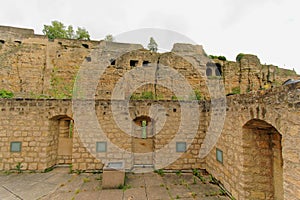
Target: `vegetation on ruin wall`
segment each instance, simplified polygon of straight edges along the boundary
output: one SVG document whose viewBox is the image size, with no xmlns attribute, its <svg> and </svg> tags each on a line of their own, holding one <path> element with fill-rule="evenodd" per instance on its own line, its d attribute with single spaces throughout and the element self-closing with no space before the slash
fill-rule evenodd
<svg viewBox="0 0 300 200">
<path fill-rule="evenodd" d="M 241 92 L 240 87 L 235 87 L 233 88 L 232 89 L 232 93 L 230 94 L 240 94 Z"/>
<path fill-rule="evenodd" d="M 197 89 L 195 90 L 189 95 L 188 100 L 196 100 L 200 101 L 198 100 L 203 100 L 202 94 L 201 94 L 200 90 Z M 176 96 L 172 96 L 171 99 L 174 100 L 184 100 L 184 98 Z"/>
<path fill-rule="evenodd" d="M 225 56 L 219 56 L 209 55 L 209 58 L 213 59 L 217 59 L 222 61 L 226 61 L 227 60 Z"/>
<path fill-rule="evenodd" d="M 59 99 L 68 99 L 72 98 L 73 90 L 74 83 L 76 78 L 76 73 L 72 76 L 70 80 L 63 79 L 60 75 L 59 77 L 58 67 L 54 67 L 54 68 L 51 74 L 51 78 L 50 82 L 51 84 L 51 88 L 49 92 L 49 95 L 54 98 Z M 77 65 L 76 70 L 76 72 L 79 68 Z"/>
<path fill-rule="evenodd" d="M 63 39 L 71 39 L 86 40 L 90 40 L 90 36 L 88 32 L 85 28 L 78 27 L 75 33 L 72 25 L 70 25 L 67 27 L 61 22 L 57 21 L 53 21 L 52 20 L 51 25 L 44 25 L 43 33 L 50 39 L 60 38 Z"/>
<path fill-rule="evenodd" d="M 295 70 L 286 69 L 278 68 L 276 70 L 277 75 L 280 76 L 297 76 L 297 74 Z"/>
<path fill-rule="evenodd" d="M 143 94 L 133 94 L 130 96 L 130 100 L 160 100 L 164 99 L 163 95 L 159 94 L 155 95 L 152 91 L 145 91 L 141 93 Z M 188 100 L 202 100 L 203 98 L 200 91 L 198 90 L 194 90 L 192 94 L 189 95 Z M 182 97 L 172 96 L 171 99 L 174 100 L 184 100 L 184 98 Z"/>
<path fill-rule="evenodd" d="M 243 58 L 245 54 L 241 53 L 239 53 L 236 58 L 236 61 L 239 62 L 240 62 L 242 58 Z"/>
<path fill-rule="evenodd" d="M 14 96 L 15 95 L 11 92 L 3 89 L 1 90 L 0 91 L 0 98 L 13 98 Z"/>
<path fill-rule="evenodd" d="M 191 100 L 202 100 L 202 96 L 200 91 L 198 90 L 194 90 L 194 95 L 193 93 L 190 97 Z"/>
</svg>

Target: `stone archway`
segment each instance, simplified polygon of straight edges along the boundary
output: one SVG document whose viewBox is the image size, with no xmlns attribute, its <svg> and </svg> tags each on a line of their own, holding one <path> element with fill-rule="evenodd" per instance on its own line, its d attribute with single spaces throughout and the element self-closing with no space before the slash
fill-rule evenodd
<svg viewBox="0 0 300 200">
<path fill-rule="evenodd" d="M 245 199 L 254 199 L 258 200 L 263 199 L 268 199 L 283 200 L 283 161 L 282 157 L 281 134 L 270 124 L 262 120 L 256 119 L 252 119 L 243 126 L 242 147 L 242 160 L 243 172 L 241 178 L 242 186 L 245 193 Z"/>
</svg>

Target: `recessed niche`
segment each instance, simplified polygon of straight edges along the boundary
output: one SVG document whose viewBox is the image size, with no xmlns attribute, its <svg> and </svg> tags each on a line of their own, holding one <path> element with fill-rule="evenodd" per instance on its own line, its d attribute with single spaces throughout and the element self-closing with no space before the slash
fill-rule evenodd
<svg viewBox="0 0 300 200">
<path fill-rule="evenodd" d="M 82 44 L 83 47 L 88 49 L 89 47 L 89 45 L 87 44 Z"/>
<path fill-rule="evenodd" d="M 216 63 L 216 67 L 217 67 L 215 70 L 216 77 L 217 76 L 222 76 L 222 66 L 218 63 Z"/>
<path fill-rule="evenodd" d="M 148 61 L 143 61 L 142 65 L 145 66 L 149 66 L 150 62 Z"/>
<path fill-rule="evenodd" d="M 136 67 L 138 64 L 138 60 L 130 60 L 130 66 L 132 67 Z"/>
<path fill-rule="evenodd" d="M 115 65 L 116 64 L 116 60 L 115 59 L 111 59 L 110 62 L 111 65 Z"/>
<path fill-rule="evenodd" d="M 91 62 L 91 57 L 85 57 L 85 58 L 87 62 Z"/>
</svg>

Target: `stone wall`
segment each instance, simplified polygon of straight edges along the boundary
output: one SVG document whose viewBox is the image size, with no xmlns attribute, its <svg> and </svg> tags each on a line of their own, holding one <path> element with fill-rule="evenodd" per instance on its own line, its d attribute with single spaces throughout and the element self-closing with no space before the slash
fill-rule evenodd
<svg viewBox="0 0 300 200">
<path fill-rule="evenodd" d="M 32 29 L 19 28 L 15 27 L 4 26 L 0 26 L 0 32 L 2 43 L 6 41 L 4 40 L 11 40 L 13 37 L 15 40 L 15 42 L 19 42 L 20 40 L 25 38 L 32 37 L 34 34 L 34 30 Z"/>
<path fill-rule="evenodd" d="M 238 199 L 299 199 L 300 196 L 299 191 L 299 176 L 298 172 L 300 165 L 299 154 L 300 150 L 298 145 L 295 142 L 299 140 L 300 127 L 299 120 L 299 84 L 286 87 L 281 87 L 270 90 L 257 92 L 249 94 L 233 96 L 227 99 L 227 106 L 226 119 L 222 134 L 213 150 L 206 159 L 207 167 L 207 171 L 211 173 Z M 216 161 L 216 152 L 217 148 L 223 151 L 223 163 Z M 282 147 L 282 155 L 280 155 L 280 144 Z"/>
<path fill-rule="evenodd" d="M 94 135 L 91 140 L 83 136 L 89 133 L 89 125 L 85 126 L 85 132 L 78 133 L 81 127 L 77 127 L 75 119 L 74 128 L 72 138 L 72 152 L 70 156 L 64 157 L 59 154 L 59 138 L 68 138 L 69 130 L 65 120 L 73 117 L 71 100 L 43 100 L 21 99 L 2 99 L 0 102 L 0 124 L 1 128 L 0 135 L 1 140 L 0 169 L 5 170 L 14 169 L 18 162 L 22 163 L 23 169 L 30 170 L 43 170 L 57 164 L 72 164 L 74 169 L 88 170 L 101 169 L 104 161 L 119 159 L 126 160 L 126 168 L 130 170 L 133 166 L 133 158 L 131 154 L 133 145 L 133 139 L 131 130 L 133 127 L 129 125 L 129 133 L 121 129 L 115 120 L 130 116 L 129 122 L 140 116 L 151 116 L 151 106 L 154 105 L 152 101 L 134 101 L 130 103 L 128 113 L 121 109 L 113 117 L 110 101 L 97 101 L 95 105 L 95 109 L 98 121 L 104 133 L 108 140 L 106 140 L 100 135 Z M 175 136 L 179 130 L 179 126 L 181 118 L 181 109 L 179 103 L 175 101 L 164 101 L 159 103 L 163 106 L 162 112 L 166 120 L 159 132 L 153 133 L 153 156 L 152 158 L 154 167 L 159 166 L 167 157 L 171 158 L 176 152 L 175 146 L 168 146 L 166 152 L 170 152 L 170 156 L 157 154 L 157 152 L 167 145 Z M 207 114 L 202 112 L 201 119 L 202 125 L 198 127 L 198 132 L 195 137 L 190 140 L 191 145 L 187 151 L 175 162 L 166 167 L 169 169 L 181 169 L 204 168 L 204 159 L 198 158 L 199 150 L 200 146 L 205 135 L 205 123 Z M 111 145 L 104 154 L 96 153 L 95 148 L 96 141 L 110 141 Z M 10 144 L 15 141 L 21 142 L 21 152 L 10 152 Z M 180 141 L 184 141 L 188 138 L 188 134 L 181 130 L 181 134 Z M 157 116 L 152 116 L 157 122 L 157 127 L 160 127 Z M 203 110 L 204 105 L 200 105 L 199 112 Z M 122 153 L 121 150 L 125 150 L 130 153 Z M 113 145 L 119 147 L 114 149 Z M 89 150 L 85 149 L 89 146 Z"/>
<path fill-rule="evenodd" d="M 300 166 L 299 154 L 300 150 L 298 145 L 300 125 L 299 121 L 299 84 L 286 86 L 239 96 L 232 96 L 227 98 L 227 111 L 223 131 L 216 145 L 208 156 L 204 159 L 200 159 L 198 154 L 205 137 L 209 134 L 208 129 L 210 118 L 210 105 L 204 102 L 199 104 L 200 122 L 197 128 L 198 132 L 191 141 L 191 145 L 175 162 L 171 162 L 165 169 L 189 169 L 198 168 L 205 169 L 215 177 L 238 199 L 272 199 L 276 197 L 281 200 L 284 193 L 284 199 L 299 199 L 299 177 L 298 170 Z M 131 169 L 135 163 L 134 157 L 131 153 L 134 145 L 134 138 L 121 129 L 117 122 L 123 123 L 122 119 L 130 116 L 128 120 L 133 123 L 125 123 L 132 131 L 134 120 L 140 116 L 149 116 L 157 124 L 157 128 L 162 127 L 153 137 L 153 146 L 152 163 L 155 168 L 160 168 L 162 159 L 170 159 L 178 154 L 174 145 L 168 145 L 179 129 L 178 124 L 185 119 L 193 122 L 194 116 L 181 118 L 182 112 L 181 108 L 184 104 L 180 105 L 178 101 L 130 101 L 127 108 L 123 100 L 119 102 L 126 107 L 114 111 L 117 116 L 113 116 L 112 107 L 113 101 L 97 100 L 94 105 L 95 112 L 97 119 L 109 141 L 106 152 L 100 153 L 96 151 L 96 141 L 107 141 L 101 136 L 81 137 L 90 134 L 94 124 L 86 123 L 86 132 L 80 132 L 82 127 L 74 119 L 75 127 L 72 139 L 71 161 L 74 170 L 100 170 L 107 161 L 116 160 L 126 160 L 126 169 Z M 61 163 L 62 158 L 58 156 L 59 138 L 64 131 L 59 130 L 61 120 L 74 118 L 71 101 L 65 100 L 0 99 L 0 140 L 1 144 L 0 163 L 1 170 L 15 169 L 18 162 L 22 163 L 23 169 L 32 170 L 43 170 L 54 165 Z M 11 142 L 21 142 L 21 152 L 11 152 Z M 223 152 L 223 162 L 216 161 L 216 148 Z M 177 142 L 189 138 L 188 128 L 187 133 L 183 131 Z M 167 146 L 167 154 L 156 154 L 163 146 Z M 162 115 L 166 117 L 164 124 L 158 124 L 161 120 Z M 129 152 L 120 152 L 120 148 Z M 80 113 L 83 117 L 86 113 Z"/>
<path fill-rule="evenodd" d="M 299 74 L 298 76 L 294 70 L 283 69 L 273 65 L 262 64 L 257 56 L 249 54 L 245 54 L 240 60 L 235 62 L 231 61 L 224 61 L 216 59 L 213 59 L 214 62 L 220 65 L 224 82 L 226 94 L 233 93 L 238 88 L 241 94 L 247 93 L 251 91 L 254 91 L 268 89 L 272 87 L 276 87 L 282 85 L 286 80 L 291 79 L 299 79 Z"/>
<path fill-rule="evenodd" d="M 2 99 L 0 103 L 1 107 L 0 123 L 1 129 L 0 131 L 1 135 L 1 161 L 0 166 L 2 170 L 14 169 L 17 163 L 21 162 L 24 169 L 34 170 L 47 168 L 55 164 L 53 161 L 57 155 L 55 146 L 56 146 L 55 140 L 57 136 L 53 135 L 51 130 L 55 128 L 50 120 L 52 112 L 61 113 L 66 113 L 67 109 L 66 102 L 60 101 L 53 101 L 49 100 L 45 101 L 27 100 L 20 99 L 10 100 Z M 21 152 L 10 152 L 10 142 L 17 141 L 22 142 L 21 148 Z"/>
<path fill-rule="evenodd" d="M 57 39 L 50 41 L 43 36 L 34 35 L 32 31 L 5 27 L 0 27 L 0 88 L 12 91 L 19 97 L 31 98 L 0 99 L 0 170 L 15 169 L 18 163 L 22 163 L 22 169 L 31 170 L 43 170 L 58 164 L 72 164 L 73 170 L 97 170 L 102 168 L 104 163 L 114 160 L 125 160 L 127 169 L 142 163 L 151 165 L 155 168 L 176 169 L 189 169 L 198 168 L 205 169 L 215 177 L 238 199 L 300 199 L 299 176 L 300 161 L 299 156 L 300 129 L 299 108 L 300 103 L 299 84 L 294 84 L 283 87 L 270 88 L 281 83 L 289 78 L 298 77 L 294 72 L 269 65 L 261 65 L 257 56 L 247 55 L 237 62 L 213 60 L 217 65 L 206 64 L 213 62 L 206 59 L 202 46 L 183 44 L 176 44 L 170 53 L 159 54 L 150 52 L 137 45 L 88 41 L 64 40 Z M 207 157 L 200 159 L 199 154 L 205 140 L 214 140 L 209 127 L 215 128 L 213 118 L 224 111 L 223 108 L 217 109 L 212 106 L 210 101 L 198 102 L 195 109 L 190 101 L 174 101 L 174 88 L 181 88 L 175 76 L 170 75 L 170 79 L 161 78 L 169 73 L 161 66 L 168 66 L 181 74 L 193 90 L 199 90 L 204 97 L 221 98 L 232 92 L 235 87 L 245 94 L 226 97 L 226 116 L 222 132 L 215 146 Z M 117 82 L 133 69 L 146 74 L 148 68 L 155 82 L 135 88 L 133 94 L 139 95 L 146 91 L 155 94 L 156 98 L 149 100 L 129 100 L 131 85 L 122 88 L 125 92 L 123 98 L 110 99 Z M 84 77 L 88 95 L 86 100 L 77 95 L 73 102 L 70 100 L 75 78 L 80 70 L 97 69 L 99 63 L 95 54 L 107 47 L 112 48 L 103 54 L 108 66 L 101 77 L 95 81 L 96 89 L 91 87 L 89 77 Z M 148 136 L 146 140 L 139 138 L 142 133 L 141 119 L 147 119 L 151 127 L 146 128 Z M 176 142 L 186 141 L 191 144 L 184 152 L 176 152 Z M 222 67 L 222 78 L 214 70 L 211 76 L 206 76 L 206 68 Z M 133 79 L 138 83 L 142 83 L 150 77 L 139 74 Z M 108 142 L 105 151 L 97 151 L 97 142 Z M 12 148 L 10 142 L 21 142 L 21 151 L 18 153 L 18 143 Z M 142 153 L 145 148 L 149 151 L 147 155 L 132 154 L 132 152 Z M 182 121 L 190 125 L 182 129 L 179 125 Z M 184 107 L 196 112 L 183 113 Z M 222 161 L 216 161 L 217 149 Z M 162 86 L 158 81 L 164 81 L 169 87 Z M 217 86 L 224 82 L 224 91 Z M 74 121 L 73 131 L 68 121 Z M 213 103 L 225 104 L 225 100 Z M 195 136 L 190 135 L 196 128 Z M 104 134 L 99 134 L 100 126 Z M 166 160 L 171 164 L 163 165 Z M 163 148 L 165 153 L 159 153 Z"/>
<path fill-rule="evenodd" d="M 73 86 L 79 69 L 85 64 L 90 62 L 94 64 L 92 59 L 93 53 L 106 44 L 104 41 L 86 41 L 59 39 L 49 40 L 44 36 L 34 34 L 32 30 L 9 27 L 0 27 L 0 88 L 14 92 L 16 97 L 43 98 L 71 98 L 73 90 Z M 202 97 L 210 98 L 206 86 L 206 69 L 211 68 L 214 72 L 210 78 L 217 78 L 222 79 L 225 87 L 225 94 L 231 93 L 234 89 L 239 88 L 241 93 L 267 88 L 278 85 L 290 78 L 300 78 L 292 70 L 286 70 L 270 65 L 262 65 L 256 55 L 244 55 L 239 62 L 214 60 L 210 60 L 206 57 L 202 46 L 185 44 L 175 44 L 172 52 L 160 54 L 147 51 L 140 45 L 114 43 L 108 44 L 114 49 L 128 49 L 122 54 L 106 54 L 109 58 L 107 67 L 104 73 L 100 78 L 96 92 L 95 91 L 96 98 L 103 99 L 107 99 L 111 97 L 112 90 L 119 79 L 133 68 L 151 66 L 157 70 L 161 70 L 160 66 L 167 66 L 175 70 L 186 78 L 193 90 L 198 90 L 202 93 Z M 144 86 L 135 91 L 137 95 L 144 91 L 153 92 L 160 99 L 170 99 L 175 96 L 171 88 L 163 87 L 158 83 L 146 86 Z M 192 62 L 181 56 L 194 57 L 200 56 L 198 61 Z M 172 77 L 167 84 L 171 87 L 178 84 L 174 80 L 172 83 Z M 159 82 L 159 72 L 156 72 L 154 79 Z M 144 80 L 144 77 L 139 76 L 138 79 Z M 215 72 L 218 68 L 221 72 Z"/>
</svg>

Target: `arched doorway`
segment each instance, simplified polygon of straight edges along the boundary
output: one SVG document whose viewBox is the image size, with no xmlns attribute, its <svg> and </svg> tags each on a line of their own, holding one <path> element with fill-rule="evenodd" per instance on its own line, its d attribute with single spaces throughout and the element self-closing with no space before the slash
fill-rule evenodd
<svg viewBox="0 0 300 200">
<path fill-rule="evenodd" d="M 218 63 L 216 63 L 215 75 L 218 76 L 222 76 L 222 66 Z"/>
<path fill-rule="evenodd" d="M 133 120 L 132 129 L 132 152 L 136 154 L 134 154 L 133 163 L 134 167 L 153 167 L 153 162 L 154 142 L 153 138 L 154 128 L 154 120 L 147 116 L 139 116 Z"/>
<path fill-rule="evenodd" d="M 252 119 L 246 123 L 243 127 L 242 157 L 241 157 L 243 169 L 241 179 L 246 199 L 268 199 L 283 200 L 283 162 L 282 157 L 281 134 L 270 124 L 262 120 L 256 119 Z"/>
<path fill-rule="evenodd" d="M 52 129 L 53 135 L 55 139 L 57 142 L 53 141 L 58 144 L 57 145 L 57 153 L 56 160 L 55 164 L 71 164 L 72 162 L 72 150 L 73 144 L 74 124 L 74 120 L 69 117 L 64 115 L 60 115 L 52 118 Z"/>
</svg>

